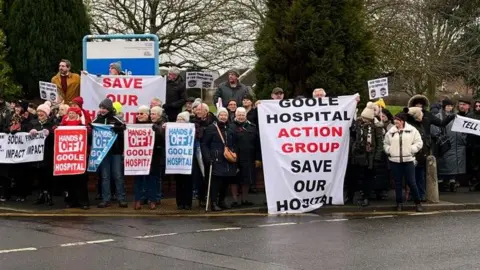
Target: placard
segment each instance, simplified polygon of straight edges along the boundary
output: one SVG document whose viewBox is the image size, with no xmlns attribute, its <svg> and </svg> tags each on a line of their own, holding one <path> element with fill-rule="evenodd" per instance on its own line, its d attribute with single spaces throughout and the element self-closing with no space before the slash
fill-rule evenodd
<svg viewBox="0 0 480 270">
<path fill-rule="evenodd" d="M 25 132 L 21 132 L 13 134 L 0 133 L 0 163 L 6 163 L 10 164 L 43 161 L 44 157 L 45 145 L 45 140 L 48 135 L 45 135 L 47 130 L 43 130 L 33 135 Z"/>
<path fill-rule="evenodd" d="M 83 174 L 86 170 L 87 158 L 87 130 L 85 126 L 61 126 L 54 130 L 55 139 L 54 154 L 54 176 Z"/>
<path fill-rule="evenodd" d="M 112 129 L 112 126 L 106 125 L 96 124 L 92 124 L 93 128 L 92 137 L 92 145 L 90 154 L 88 162 L 88 172 L 96 172 L 101 163 L 110 150 L 118 136 Z"/>
<path fill-rule="evenodd" d="M 195 132 L 195 125 L 192 123 L 167 123 L 166 128 L 166 174 L 191 174 L 193 161 Z"/>
<path fill-rule="evenodd" d="M 125 130 L 124 143 L 124 175 L 149 175 L 152 159 L 154 143 L 155 143 L 155 133 L 152 129 L 152 124 L 129 124 Z"/>
<path fill-rule="evenodd" d="M 381 98 L 385 97 L 389 95 L 388 78 L 389 77 L 386 77 L 377 79 L 373 80 L 369 80 L 368 82 L 368 86 L 369 94 L 370 99 L 374 99 Z"/>
<path fill-rule="evenodd" d="M 39 81 L 40 98 L 47 101 L 54 102 L 58 102 L 58 89 L 56 84 L 48 82 L 43 81 Z"/>
<path fill-rule="evenodd" d="M 187 72 L 186 75 L 186 89 L 193 88 L 198 88 L 209 89 L 213 88 L 214 84 L 214 77 L 212 72 Z"/>
</svg>

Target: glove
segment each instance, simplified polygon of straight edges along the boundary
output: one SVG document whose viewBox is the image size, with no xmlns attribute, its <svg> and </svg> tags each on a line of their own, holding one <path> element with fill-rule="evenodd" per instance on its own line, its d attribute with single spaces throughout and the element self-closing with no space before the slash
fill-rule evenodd
<svg viewBox="0 0 480 270">
<path fill-rule="evenodd" d="M 255 168 L 260 168 L 262 166 L 262 162 L 258 160 L 256 160 L 255 163 Z"/>
</svg>

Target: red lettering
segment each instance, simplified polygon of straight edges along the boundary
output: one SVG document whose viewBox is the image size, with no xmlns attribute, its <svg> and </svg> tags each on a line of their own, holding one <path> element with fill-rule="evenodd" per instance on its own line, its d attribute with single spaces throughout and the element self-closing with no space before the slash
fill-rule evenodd
<svg viewBox="0 0 480 270">
<path fill-rule="evenodd" d="M 132 86 L 136 89 L 142 89 L 143 87 L 143 80 L 140 78 L 135 78 L 134 81 L 134 86 Z"/>
<path fill-rule="evenodd" d="M 130 95 L 129 98 L 129 105 L 138 106 L 138 96 L 134 95 Z"/>
<path fill-rule="evenodd" d="M 128 89 L 132 88 L 137 89 L 142 89 L 143 87 L 143 79 L 141 78 L 104 78 L 103 81 L 103 87 L 106 88 L 111 88 Z"/>
<path fill-rule="evenodd" d="M 291 153 L 315 153 L 319 152 L 321 153 L 334 152 L 340 148 L 340 144 L 338 142 L 328 143 L 305 143 L 299 142 L 297 143 L 284 143 L 281 148 L 283 152 L 288 154 Z"/>
<path fill-rule="evenodd" d="M 323 126 L 319 127 L 294 127 L 289 129 L 285 128 L 280 129 L 278 136 L 278 138 L 285 138 L 296 137 L 294 138 L 303 137 L 339 137 L 343 136 L 343 131 L 342 127 L 334 127 Z"/>
<path fill-rule="evenodd" d="M 138 96 L 136 95 L 117 94 L 107 94 L 107 98 L 111 99 L 113 103 L 114 102 L 118 102 L 122 105 L 133 106 L 138 106 Z"/>
<path fill-rule="evenodd" d="M 106 88 L 110 88 L 112 86 L 111 82 L 111 78 L 104 78 L 103 81 L 103 87 Z"/>
</svg>

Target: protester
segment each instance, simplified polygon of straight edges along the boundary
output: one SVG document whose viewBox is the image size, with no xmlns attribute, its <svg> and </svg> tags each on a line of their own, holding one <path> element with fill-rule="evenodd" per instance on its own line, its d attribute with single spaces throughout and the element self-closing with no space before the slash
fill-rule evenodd
<svg viewBox="0 0 480 270">
<path fill-rule="evenodd" d="M 217 89 L 213 97 L 213 103 L 216 104 L 218 103 L 218 99 L 221 98 L 223 107 L 227 107 L 229 100 L 235 100 L 237 105 L 242 104 L 242 100 L 245 95 L 249 93 L 249 91 L 247 87 L 239 81 L 240 74 L 237 69 L 232 69 L 228 71 L 228 81 L 220 84 Z"/>
<path fill-rule="evenodd" d="M 187 98 L 186 85 L 184 79 L 180 75 L 180 71 L 178 68 L 174 67 L 169 70 L 167 83 L 166 96 L 166 100 L 163 106 L 164 110 L 168 117 L 168 122 L 175 122 L 177 115 L 181 112 L 183 107 L 186 102 Z"/>
<path fill-rule="evenodd" d="M 126 75 L 122 70 L 121 63 L 122 62 L 114 62 L 109 65 L 109 75 Z"/>
<path fill-rule="evenodd" d="M 67 197 L 66 199 L 67 203 L 67 207 L 72 208 L 80 208 L 84 210 L 89 210 L 88 187 L 88 176 L 87 172 L 82 174 L 65 176 L 61 178 L 66 182 Z M 67 117 L 64 117 L 61 123 L 61 126 L 84 126 L 82 121 L 82 117 L 83 113 L 81 109 L 76 107 L 72 107 L 68 109 Z"/>
<path fill-rule="evenodd" d="M 282 88 L 278 87 L 277 87 L 273 89 L 271 94 L 271 98 L 274 100 L 280 100 L 284 99 L 284 92 Z"/>
<path fill-rule="evenodd" d="M 54 117 L 53 119 L 54 123 L 56 126 L 60 125 L 63 119 L 67 114 L 70 107 L 66 104 L 60 104 L 59 107 L 59 109 L 57 113 Z"/>
<path fill-rule="evenodd" d="M 235 153 L 237 153 L 237 162 L 239 171 L 235 180 L 237 180 L 232 183 L 231 188 L 233 199 L 232 207 L 237 207 L 241 205 L 246 206 L 254 205 L 247 200 L 250 186 L 256 184 L 256 171 L 255 169 L 261 165 L 261 158 L 260 139 L 256 125 L 247 120 L 247 114 L 245 108 L 240 107 L 236 110 L 235 117 L 235 121 L 230 126 L 230 128 L 233 132 L 233 140 L 235 143 Z M 241 187 L 241 199 L 238 198 L 238 187 Z"/>
<path fill-rule="evenodd" d="M 254 100 L 252 95 L 248 94 L 244 96 L 242 104 L 245 109 L 247 113 L 247 120 L 252 123 L 256 126 L 258 126 L 258 112 L 256 108 L 253 108 L 253 102 Z"/>
<path fill-rule="evenodd" d="M 165 178 L 165 157 L 166 153 L 165 138 L 165 124 L 168 120 L 164 116 L 165 114 L 163 109 L 159 106 L 155 106 L 150 109 L 150 116 L 153 126 L 155 133 L 155 139 L 154 150 L 152 158 L 152 166 L 150 173 L 150 177 L 153 178 L 157 186 L 155 200 L 156 204 L 160 204 L 162 197 L 162 182 Z"/>
<path fill-rule="evenodd" d="M 384 149 L 389 158 L 392 172 L 395 183 L 395 188 L 397 207 L 397 211 L 403 211 L 402 184 L 404 178 L 410 188 L 416 207 L 416 212 L 423 212 L 423 207 L 422 207 L 415 179 L 415 165 L 416 161 L 414 155 L 422 149 L 423 143 L 421 136 L 417 129 L 407 123 L 408 109 L 401 112 L 394 116 L 394 126 L 386 133 L 384 140 Z"/>
<path fill-rule="evenodd" d="M 195 116 L 196 114 L 196 110 L 198 106 L 202 104 L 202 100 L 200 98 L 196 98 L 194 102 L 192 104 L 192 109 L 191 116 Z"/>
<path fill-rule="evenodd" d="M 439 141 L 440 137 L 446 137 L 448 140 L 451 148 L 441 154 L 436 151 L 438 178 L 438 182 L 440 185 L 447 182 L 451 192 L 457 191 L 458 183 L 457 177 L 466 173 L 466 157 L 467 136 L 466 134 L 452 131 L 453 122 L 452 122 L 443 128 L 432 127 L 432 135 L 436 141 Z M 449 115 L 454 114 L 454 105 L 452 101 L 448 99 L 444 99 L 442 103 L 442 108 L 436 116 L 442 120 Z"/>
<path fill-rule="evenodd" d="M 391 188 L 391 173 L 389 167 L 388 157 L 383 150 L 383 140 L 387 132 L 394 126 L 393 121 L 393 117 L 390 111 L 386 109 L 381 109 L 381 113 L 376 115 L 375 124 L 376 128 L 379 128 L 382 134 L 381 139 L 382 146 L 382 150 L 380 154 L 375 156 L 374 165 L 374 175 L 375 173 L 373 188 L 375 192 L 377 201 L 378 200 L 386 199 L 388 196 L 388 192 Z M 378 106 L 378 101 L 374 103 Z"/>
<path fill-rule="evenodd" d="M 467 134 L 467 168 L 470 167 L 471 169 L 471 189 L 476 191 L 480 190 L 480 136 L 475 135 L 471 134 Z M 473 109 L 471 113 L 467 116 L 476 120 L 480 120 L 480 100 L 475 100 L 473 103 Z"/>
<path fill-rule="evenodd" d="M 115 183 L 118 201 L 120 207 L 124 208 L 128 207 L 125 196 L 123 172 L 123 144 L 124 146 L 123 132 L 126 126 L 122 120 L 117 117 L 111 100 L 107 98 L 102 101 L 99 105 L 99 113 L 93 123 L 108 125 L 113 125 L 113 131 L 118 134 L 118 136 L 113 145 L 101 163 L 99 168 L 102 180 L 102 197 L 103 201 L 97 206 L 100 208 L 110 207 L 111 194 L 110 183 L 111 179 L 113 179 Z"/>
<path fill-rule="evenodd" d="M 156 97 L 152 99 L 150 104 L 150 108 L 157 106 L 162 107 L 162 100 L 161 102 L 160 98 Z"/>
<path fill-rule="evenodd" d="M 458 115 L 463 116 L 467 116 L 470 112 L 471 102 L 472 101 L 468 98 L 463 97 L 458 99 Z"/>
<path fill-rule="evenodd" d="M 178 174 L 174 177 L 176 181 L 176 202 L 178 210 L 192 210 L 193 186 L 193 180 L 192 175 Z M 190 120 L 190 113 L 186 111 L 181 113 L 177 117 L 177 123 L 188 123 Z"/>
<path fill-rule="evenodd" d="M 218 121 L 207 127 L 202 143 L 202 154 L 212 167 L 212 176 L 210 190 L 211 211 L 220 211 L 228 208 L 225 202 L 225 198 L 229 183 L 231 183 L 236 175 L 237 169 L 237 164 L 228 161 L 224 155 L 225 147 L 233 151 L 235 147 L 233 143 L 233 133 L 228 124 L 228 111 L 224 108 L 219 108 L 217 114 Z"/>
<path fill-rule="evenodd" d="M 233 123 L 235 118 L 235 113 L 237 109 L 237 105 L 236 101 L 232 99 L 233 100 L 228 101 L 227 110 L 229 114 L 229 123 Z"/>
<path fill-rule="evenodd" d="M 50 206 L 53 205 L 53 201 L 52 197 L 54 188 L 53 185 L 53 158 L 54 150 L 53 152 L 54 144 L 53 128 L 54 124 L 49 117 L 51 109 L 46 103 L 37 106 L 37 119 L 32 119 L 29 124 L 30 134 L 35 135 L 40 132 L 43 132 L 46 137 L 44 149 L 44 157 L 43 161 L 36 162 L 33 164 L 37 172 L 40 189 L 40 193 L 37 200 L 36 199 L 35 204 L 45 204 Z"/>
<path fill-rule="evenodd" d="M 185 111 L 189 112 L 190 114 L 194 113 L 192 111 L 192 106 L 194 102 L 196 99 L 193 97 L 188 97 L 185 104 Z"/>
<path fill-rule="evenodd" d="M 69 104 L 73 99 L 80 96 L 80 75 L 75 73 L 70 72 L 71 66 L 71 61 L 64 59 L 62 59 L 59 64 L 59 72 L 53 78 L 52 76 L 51 82 L 57 85 L 59 92 L 61 98 L 65 104 Z"/>
<path fill-rule="evenodd" d="M 318 88 L 313 91 L 312 96 L 314 98 L 322 98 L 326 96 L 326 93 L 324 89 L 322 88 Z"/>
<path fill-rule="evenodd" d="M 5 201 L 9 198 L 10 186 L 9 170 L 12 166 L 5 164 L 0 164 L 0 202 Z M 4 98 L 0 96 L 0 132 L 5 132 L 5 129 L 9 123 L 7 122 L 11 116 L 11 110 L 7 105 Z"/>
</svg>

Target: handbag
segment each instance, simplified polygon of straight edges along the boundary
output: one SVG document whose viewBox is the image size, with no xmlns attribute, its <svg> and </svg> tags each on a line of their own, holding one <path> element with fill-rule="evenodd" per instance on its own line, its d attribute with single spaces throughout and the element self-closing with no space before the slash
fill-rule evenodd
<svg viewBox="0 0 480 270">
<path fill-rule="evenodd" d="M 218 126 L 219 125 L 214 124 L 217 129 L 219 135 L 224 145 L 224 156 L 229 162 L 233 163 L 237 162 L 237 154 L 230 150 L 226 144 L 226 142 Z"/>
<path fill-rule="evenodd" d="M 446 136 L 446 132 L 445 128 L 441 128 L 441 133 L 437 140 L 436 144 L 438 152 L 439 155 L 442 156 L 451 149 L 451 145 L 450 140 L 449 141 L 447 134 Z"/>
</svg>

